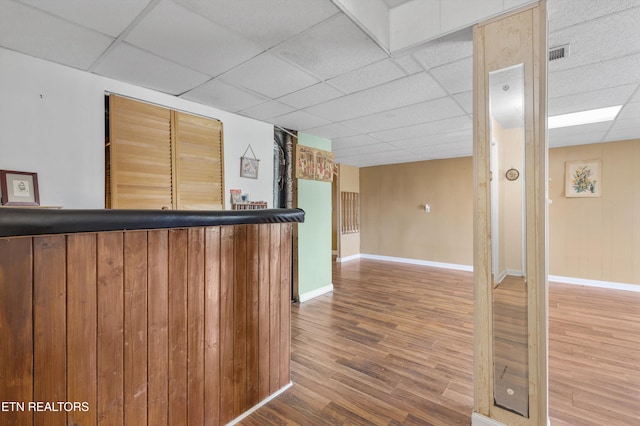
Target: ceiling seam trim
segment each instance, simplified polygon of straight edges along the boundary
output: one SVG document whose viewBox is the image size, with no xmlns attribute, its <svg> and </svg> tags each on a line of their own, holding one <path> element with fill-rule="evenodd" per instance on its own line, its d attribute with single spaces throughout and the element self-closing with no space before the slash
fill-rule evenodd
<svg viewBox="0 0 640 426">
<path fill-rule="evenodd" d="M 141 20 L 145 18 L 162 0 L 152 0 L 130 23 L 93 63 L 88 69 L 87 71 L 94 73 L 96 68 L 116 47 L 118 47 L 124 40 L 138 24 Z"/>
</svg>

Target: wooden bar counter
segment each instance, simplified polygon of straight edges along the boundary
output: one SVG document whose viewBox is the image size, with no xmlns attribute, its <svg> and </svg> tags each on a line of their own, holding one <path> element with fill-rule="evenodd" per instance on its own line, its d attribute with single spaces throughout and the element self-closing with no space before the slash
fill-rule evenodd
<svg viewBox="0 0 640 426">
<path fill-rule="evenodd" d="M 200 212 L 186 211 L 2 209 L 0 219 L 0 424 L 141 425 L 221 425 L 232 421 L 290 385 L 291 224 L 304 221 L 304 211 L 293 209 Z"/>
</svg>

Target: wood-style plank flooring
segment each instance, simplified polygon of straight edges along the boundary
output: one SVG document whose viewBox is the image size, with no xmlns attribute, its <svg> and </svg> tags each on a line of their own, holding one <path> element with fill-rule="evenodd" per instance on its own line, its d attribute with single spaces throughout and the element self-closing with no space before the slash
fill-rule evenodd
<svg viewBox="0 0 640 426">
<path fill-rule="evenodd" d="M 238 424 L 246 425 L 469 425 L 473 402 L 473 348 L 472 344 L 473 306 L 472 273 L 362 259 L 334 266 L 334 292 L 292 307 L 292 387 Z M 550 414 L 552 425 L 621 426 L 640 424 L 640 293 L 558 284 L 550 284 Z"/>
</svg>

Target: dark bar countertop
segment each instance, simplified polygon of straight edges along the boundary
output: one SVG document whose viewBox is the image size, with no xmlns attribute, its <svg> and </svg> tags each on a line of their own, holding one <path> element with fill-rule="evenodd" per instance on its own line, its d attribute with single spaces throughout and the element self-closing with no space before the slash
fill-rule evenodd
<svg viewBox="0 0 640 426">
<path fill-rule="evenodd" d="M 178 228 L 210 226 L 279 223 L 304 223 L 304 211 L 300 209 L 228 210 L 208 211 L 162 210 L 152 210 L 58 209 L 8 208 L 0 210 L 0 237 L 25 236 L 90 232 Z"/>
</svg>

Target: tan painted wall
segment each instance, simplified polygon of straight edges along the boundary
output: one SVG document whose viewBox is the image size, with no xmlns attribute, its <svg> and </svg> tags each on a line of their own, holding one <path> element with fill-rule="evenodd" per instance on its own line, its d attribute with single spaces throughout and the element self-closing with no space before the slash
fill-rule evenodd
<svg viewBox="0 0 640 426">
<path fill-rule="evenodd" d="M 342 164 L 339 164 L 339 188 L 340 192 L 360 192 L 360 185 L 359 168 Z M 361 249 L 360 243 L 361 237 L 361 233 L 353 233 L 351 234 L 345 234 L 340 236 L 340 250 L 339 257 L 344 258 L 359 254 Z"/>
<path fill-rule="evenodd" d="M 472 162 L 470 157 L 360 168 L 361 212 L 361 253 L 466 265 L 472 265 L 473 213 L 473 191 Z M 424 209 L 425 202 L 431 205 L 431 213 L 426 213 Z"/>
<path fill-rule="evenodd" d="M 640 140 L 632 140 L 549 149 L 549 193 L 552 203 L 549 207 L 549 273 L 553 275 L 634 284 L 640 284 Z M 472 158 L 460 158 L 360 168 L 361 208 L 361 253 L 468 265 L 472 265 L 472 205 L 473 195 Z M 602 159 L 602 198 L 564 198 L 564 161 Z M 431 204 L 431 214 L 424 213 L 424 203 Z"/>
<path fill-rule="evenodd" d="M 549 210 L 550 257 L 549 270 L 552 275 L 635 284 L 640 285 L 640 140 L 634 140 L 551 149 L 549 155 L 549 197 L 552 201 Z M 565 161 L 600 159 L 602 163 L 602 196 L 598 198 L 564 198 Z"/>
</svg>

